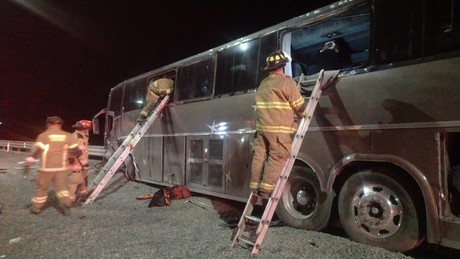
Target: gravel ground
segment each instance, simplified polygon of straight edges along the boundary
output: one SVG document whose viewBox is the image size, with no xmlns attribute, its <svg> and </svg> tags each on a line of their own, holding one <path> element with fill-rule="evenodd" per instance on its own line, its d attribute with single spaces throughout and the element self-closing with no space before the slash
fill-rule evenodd
<svg viewBox="0 0 460 259">
<path fill-rule="evenodd" d="M 232 229 L 242 212 L 244 204 L 195 194 L 185 200 L 173 200 L 171 206 L 147 208 L 149 200 L 135 200 L 138 195 L 155 192 L 157 188 L 140 183 L 126 181 L 122 174 L 115 174 L 109 184 L 93 203 L 73 208 L 71 217 L 64 217 L 55 209 L 54 190 L 50 190 L 49 207 L 39 215 L 29 214 L 30 202 L 34 187 L 34 169 L 26 176 L 17 163 L 25 158 L 26 154 L 0 151 L 0 258 L 227 258 L 249 258 L 251 251 L 240 246 L 231 249 Z M 403 254 L 392 252 L 379 248 L 356 243 L 345 238 L 329 234 L 295 229 L 280 224 L 269 229 L 257 258 L 412 258 Z M 204 209 L 186 200 L 200 202 L 206 205 Z"/>
</svg>

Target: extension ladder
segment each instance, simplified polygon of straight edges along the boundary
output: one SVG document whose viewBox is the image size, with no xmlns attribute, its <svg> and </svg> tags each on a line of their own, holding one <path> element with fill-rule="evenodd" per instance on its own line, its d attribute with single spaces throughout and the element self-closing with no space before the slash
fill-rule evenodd
<svg viewBox="0 0 460 259">
<path fill-rule="evenodd" d="M 319 100 L 323 90 L 336 78 L 338 71 L 326 71 L 327 77 L 326 79 L 324 70 L 321 70 L 317 79 L 312 82 L 316 82 L 306 107 L 307 114 L 306 114 L 305 118 L 302 118 L 292 143 L 291 155 L 283 168 L 278 180 L 272 193 L 269 197 L 262 196 L 252 192 L 251 193 L 242 215 L 238 224 L 238 230 L 233 238 L 232 247 L 234 247 L 240 241 L 246 245 L 252 246 L 251 256 L 257 256 L 264 238 L 267 232 L 279 201 L 287 181 L 303 140 L 304 136 L 308 129 Z M 254 206 L 259 198 L 268 200 L 262 216 L 261 218 L 251 215 L 253 210 Z M 257 229 L 255 233 L 256 239 L 251 238 L 245 230 L 248 225 L 257 225 Z M 300 89 L 302 83 L 309 83 L 313 80 L 307 80 L 303 74 L 299 81 L 298 86 Z"/>
<path fill-rule="evenodd" d="M 133 150 L 136 145 L 156 118 L 166 105 L 169 100 L 169 96 L 167 94 L 160 102 L 156 104 L 156 108 L 146 119 L 145 123 L 138 123 L 133 129 L 123 142 L 113 154 L 101 170 L 93 181 L 90 190 L 93 190 L 90 195 L 86 200 L 84 204 L 88 204 L 93 202 L 115 173 L 122 164 L 127 157 Z"/>
</svg>

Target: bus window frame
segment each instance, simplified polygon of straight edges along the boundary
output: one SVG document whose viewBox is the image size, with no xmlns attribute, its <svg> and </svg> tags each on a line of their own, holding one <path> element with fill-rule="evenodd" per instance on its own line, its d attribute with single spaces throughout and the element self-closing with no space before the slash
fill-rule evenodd
<svg viewBox="0 0 460 259">
<path fill-rule="evenodd" d="M 372 16 L 373 16 L 371 5 L 366 3 L 361 3 L 363 4 L 358 5 L 351 9 L 346 10 L 342 12 L 338 12 L 332 13 L 319 19 L 315 19 L 308 23 L 303 24 L 300 26 L 290 27 L 283 30 L 280 30 L 280 34 L 279 38 L 280 42 L 280 46 L 285 47 L 284 40 L 287 35 L 294 32 L 302 30 L 307 30 L 307 28 L 321 27 L 323 23 L 328 22 L 334 19 L 338 19 L 345 18 L 350 15 L 354 13 L 356 14 L 357 10 L 366 9 L 369 23 L 367 33 L 368 31 L 367 52 L 367 58 L 359 62 L 351 63 L 347 65 L 343 65 L 340 69 L 341 72 L 355 70 L 364 68 L 368 66 L 373 63 L 373 26 L 372 22 L 373 20 Z M 287 65 L 291 66 L 289 71 L 293 76 L 293 62 L 298 63 L 303 60 L 295 59 L 292 55 L 292 39 L 289 45 L 290 50 L 286 52 L 291 55 L 292 61 Z M 308 46 L 313 46 L 318 45 L 318 51 L 322 47 L 324 43 L 330 40 L 343 39 L 343 36 L 339 37 L 331 38 L 324 38 L 323 41 L 319 41 L 313 44 L 307 45 Z M 309 67 L 315 64 L 313 63 L 305 66 Z M 312 75 L 305 71 L 304 75 Z M 299 63 L 305 65 L 303 61 Z M 350 60 L 352 54 L 350 52 Z M 308 53 L 312 53 L 310 50 Z"/>
<path fill-rule="evenodd" d="M 215 89 L 216 65 L 217 67 L 217 56 L 214 52 L 211 56 L 206 56 L 191 60 L 176 67 L 176 77 L 174 89 L 175 90 L 174 99 L 175 104 L 182 104 L 201 101 L 207 100 L 214 99 Z M 182 76 L 180 72 L 181 68 L 192 66 L 205 61 L 212 61 L 212 81 L 210 85 L 211 87 L 211 92 L 209 95 L 200 97 L 184 99 L 180 100 L 179 98 L 181 86 L 181 76 Z"/>
<path fill-rule="evenodd" d="M 177 71 L 178 71 L 177 67 L 173 67 L 175 68 L 168 69 L 147 77 L 146 80 L 146 93 L 143 101 L 145 106 L 145 98 L 147 93 L 148 87 L 151 81 L 154 81 L 162 78 L 166 78 L 170 79 L 174 81 L 173 88 L 172 98 L 170 98 L 170 104 L 171 102 L 175 103 L 176 90 L 177 76 Z"/>
</svg>

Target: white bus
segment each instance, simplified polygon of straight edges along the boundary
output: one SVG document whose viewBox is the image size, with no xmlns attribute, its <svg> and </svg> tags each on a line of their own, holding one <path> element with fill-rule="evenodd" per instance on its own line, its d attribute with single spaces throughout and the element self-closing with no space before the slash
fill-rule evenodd
<svg viewBox="0 0 460 259">
<path fill-rule="evenodd" d="M 132 170 L 132 177 L 141 182 L 163 185 L 186 185 L 194 192 L 245 202 L 248 198 L 253 136 L 255 132 L 254 98 L 258 85 L 268 73 L 260 69 L 270 52 L 280 49 L 293 58 L 285 72 L 296 80 L 302 74 L 313 78 L 319 70 L 316 55 L 326 41 L 334 41 L 338 47 L 340 59 L 340 72 L 333 84 L 323 93 L 276 212 L 279 218 L 291 227 L 320 231 L 331 224 L 340 223 L 351 240 L 402 252 L 416 248 L 423 241 L 460 250 L 460 51 L 460 2 L 455 0 L 343 0 L 304 14 L 247 36 L 124 81 L 112 88 L 104 115 L 106 147 L 113 150 L 135 126 L 144 102 L 147 86 L 150 81 L 165 77 L 173 79 L 175 83 L 171 101 L 134 149 L 132 163 L 138 170 Z M 303 95 L 308 99 L 309 92 L 301 88 Z"/>
</svg>

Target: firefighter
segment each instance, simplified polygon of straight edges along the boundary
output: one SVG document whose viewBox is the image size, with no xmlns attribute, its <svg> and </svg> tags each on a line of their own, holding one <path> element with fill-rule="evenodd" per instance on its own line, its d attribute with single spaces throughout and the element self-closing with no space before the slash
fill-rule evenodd
<svg viewBox="0 0 460 259">
<path fill-rule="evenodd" d="M 250 190 L 263 196 L 269 197 L 274 188 L 278 178 L 291 152 L 291 135 L 296 131 L 296 127 L 294 118 L 296 113 L 298 116 L 305 117 L 305 112 L 306 104 L 296 85 L 295 81 L 284 74 L 284 67 L 291 60 L 281 51 L 274 51 L 267 58 L 263 70 L 269 71 L 269 74 L 260 84 L 255 97 L 257 118 L 256 123 L 256 134 L 253 146 L 253 151 L 252 172 L 250 184 Z"/>
<path fill-rule="evenodd" d="M 161 98 L 172 93 L 173 89 L 174 81 L 170 79 L 166 78 L 163 78 L 156 80 L 149 83 L 146 95 L 145 105 L 140 114 L 139 120 L 138 118 L 139 123 L 143 123 L 151 112 L 160 98 Z"/>
<path fill-rule="evenodd" d="M 324 44 L 324 45 L 322 49 L 317 53 L 315 57 L 318 70 L 337 70 L 341 68 L 341 65 L 339 51 L 338 47 L 335 41 L 329 41 Z"/>
<path fill-rule="evenodd" d="M 69 198 L 72 203 L 76 202 L 77 195 L 83 197 L 88 194 L 87 183 L 88 176 L 89 156 L 89 151 L 88 147 L 89 143 L 89 130 L 91 129 L 92 123 L 90 120 L 79 120 L 71 127 L 75 130 L 72 134 L 78 139 L 79 148 L 82 152 L 81 156 L 75 159 L 71 159 L 69 167 L 70 170 L 68 187 L 70 194 Z"/>
<path fill-rule="evenodd" d="M 72 134 L 61 129 L 64 122 L 59 116 L 51 116 L 46 119 L 47 128 L 43 133 L 39 134 L 34 145 L 34 150 L 32 154 L 26 158 L 26 163 L 30 165 L 36 162 L 36 159 L 40 158 L 40 163 L 37 175 L 35 179 L 35 192 L 32 201 L 31 213 L 38 214 L 42 212 L 47 202 L 49 185 L 52 183 L 55 187 L 56 196 L 58 200 L 61 211 L 65 216 L 70 216 L 70 210 L 71 204 L 69 198 L 69 192 L 67 188 L 68 160 L 70 155 L 77 157 L 81 155 L 81 151 L 78 148 L 78 140 Z"/>
</svg>

